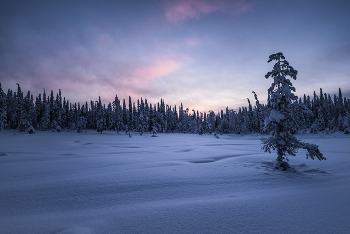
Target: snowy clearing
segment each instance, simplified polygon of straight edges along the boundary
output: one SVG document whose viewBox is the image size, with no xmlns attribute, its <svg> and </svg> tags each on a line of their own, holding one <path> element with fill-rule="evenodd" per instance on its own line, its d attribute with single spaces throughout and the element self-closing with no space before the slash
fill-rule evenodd
<svg viewBox="0 0 350 234">
<path fill-rule="evenodd" d="M 217 139 L 211 135 L 179 134 L 158 134 L 158 138 L 147 134 L 132 133 L 131 139 L 124 133 L 108 132 L 101 134 L 91 131 L 79 134 L 75 132 L 38 132 L 32 135 L 19 133 L 15 131 L 5 131 L 0 133 L 0 233 L 203 233 L 349 233 L 350 199 L 350 136 L 339 133 L 298 135 L 302 140 L 319 145 L 327 161 L 307 160 L 302 149 L 296 157 L 289 157 L 289 163 L 298 171 L 294 173 L 274 170 L 273 165 L 276 154 L 263 153 L 260 135 L 222 135 Z"/>
</svg>

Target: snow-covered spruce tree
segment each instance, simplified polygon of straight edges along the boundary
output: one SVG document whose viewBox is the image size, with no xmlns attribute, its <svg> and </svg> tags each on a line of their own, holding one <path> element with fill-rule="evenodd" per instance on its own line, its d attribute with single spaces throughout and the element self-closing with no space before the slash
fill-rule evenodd
<svg viewBox="0 0 350 234">
<path fill-rule="evenodd" d="M 105 127 L 105 120 L 102 118 L 101 118 L 97 120 L 97 132 L 102 134 L 103 131 Z"/>
<path fill-rule="evenodd" d="M 311 112 L 305 106 L 295 101 L 299 98 L 291 92 L 295 92 L 295 88 L 293 87 L 291 81 L 286 77 L 288 76 L 295 80 L 298 72 L 285 60 L 285 58 L 281 52 L 270 55 L 268 62 L 275 60 L 277 61 L 274 66 L 272 71 L 268 72 L 265 76 L 267 78 L 272 77 L 274 81 L 268 91 L 269 98 L 267 107 L 268 106 L 270 114 L 265 120 L 265 131 L 271 131 L 271 136 L 268 138 L 262 138 L 262 143 L 265 145 L 261 148 L 266 152 L 272 153 L 270 149 L 277 150 L 277 157 L 274 166 L 277 169 L 286 170 L 290 167 L 288 163 L 282 160 L 286 159 L 288 161 L 287 155 L 296 156 L 297 151 L 301 148 L 307 150 L 306 158 L 310 157 L 312 159 L 316 158 L 320 160 L 325 160 L 317 145 L 303 142 L 299 140 L 293 135 L 298 127 L 297 123 L 293 116 L 293 112 L 299 111 L 302 112 Z"/>
<path fill-rule="evenodd" d="M 152 128 L 152 137 L 158 137 L 156 136 L 158 132 L 157 129 L 157 128 L 158 127 L 154 126 Z"/>
<path fill-rule="evenodd" d="M 3 91 L 1 87 L 1 81 L 0 84 L 0 131 L 5 129 L 7 126 L 7 110 L 6 95 Z"/>
<path fill-rule="evenodd" d="M 343 120 L 343 124 L 344 134 L 350 134 L 350 130 L 349 117 L 350 116 L 348 112 L 347 112 Z"/>
<path fill-rule="evenodd" d="M 50 107 L 49 103 L 46 103 L 45 101 L 44 109 L 43 116 L 41 120 L 40 127 L 41 125 L 41 130 L 45 131 L 49 129 L 50 123 L 50 114 L 49 116 L 50 111 Z"/>
<path fill-rule="evenodd" d="M 82 133 L 85 128 L 86 130 L 87 121 L 85 116 L 84 115 L 80 115 L 79 119 L 77 123 L 77 133 Z M 102 131 L 101 129 L 101 135 L 102 133 L 103 129 Z M 98 127 L 100 127 L 99 124 Z"/>
<path fill-rule="evenodd" d="M 258 132 L 262 133 L 263 127 L 263 107 L 261 106 L 256 93 L 253 90 L 252 92 L 256 101 L 256 106 L 255 117 L 256 115 L 255 131 Z"/>
<path fill-rule="evenodd" d="M 322 131 L 325 130 L 326 126 L 325 128 L 325 122 L 322 111 L 322 108 L 320 107 L 318 112 L 318 116 L 315 120 L 313 124 L 312 123 L 310 132 L 313 133 L 317 133 Z"/>
</svg>

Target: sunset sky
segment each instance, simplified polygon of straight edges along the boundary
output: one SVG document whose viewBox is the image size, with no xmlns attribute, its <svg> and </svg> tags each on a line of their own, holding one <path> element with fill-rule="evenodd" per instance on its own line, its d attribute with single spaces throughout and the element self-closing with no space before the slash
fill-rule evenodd
<svg viewBox="0 0 350 234">
<path fill-rule="evenodd" d="M 298 79 L 293 82 L 298 95 L 318 93 L 320 88 L 332 95 L 342 88 L 343 96 L 350 97 L 350 1 L 344 0 L 149 0 L 108 1 L 0 1 L 0 81 L 6 93 L 8 88 L 15 90 L 18 82 L 25 93 L 29 90 L 36 96 L 45 89 L 48 94 L 52 89 L 56 95 L 60 88 L 63 95 L 72 102 L 84 102 L 101 98 L 104 103 L 113 102 L 116 93 L 120 99 L 127 99 L 131 95 L 133 102 L 142 97 L 152 104 L 159 102 L 162 97 L 166 104 L 179 106 L 182 101 L 184 108 L 195 109 L 201 111 L 218 110 L 228 108 L 233 109 L 247 105 L 247 98 L 254 99 L 252 91 L 257 93 L 263 103 L 267 97 L 267 92 L 272 80 L 266 80 L 264 75 L 273 68 L 273 63 L 267 63 L 269 55 L 273 53 L 282 52 L 293 67 L 299 71 Z"/>
</svg>

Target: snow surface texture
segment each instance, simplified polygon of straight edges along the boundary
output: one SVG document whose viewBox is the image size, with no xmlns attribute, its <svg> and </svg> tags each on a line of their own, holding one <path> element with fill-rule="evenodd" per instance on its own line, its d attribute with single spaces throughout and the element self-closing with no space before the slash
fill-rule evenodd
<svg viewBox="0 0 350 234">
<path fill-rule="evenodd" d="M 134 133 L 131 139 L 128 135 L 109 132 L 99 134 L 94 131 L 79 134 L 74 132 L 37 132 L 33 134 L 20 134 L 13 131 L 5 131 L 0 134 L 0 233 L 7 233 L 207 233 L 349 233 L 350 227 L 350 136 L 338 133 L 330 135 L 322 134 L 299 135 L 298 138 L 320 145 L 320 149 L 327 158 L 327 161 L 307 160 L 302 149 L 296 157 L 290 157 L 290 163 L 298 172 L 284 172 L 272 169 L 276 154 L 263 153 L 260 135 L 221 135 L 219 140 L 210 135 L 178 134 L 160 134 L 157 138 L 148 134 L 141 135 Z"/>
</svg>

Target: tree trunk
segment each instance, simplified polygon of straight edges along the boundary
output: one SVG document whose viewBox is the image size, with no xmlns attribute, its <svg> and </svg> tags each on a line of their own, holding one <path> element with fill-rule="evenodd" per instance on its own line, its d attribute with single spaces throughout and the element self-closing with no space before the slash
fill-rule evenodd
<svg viewBox="0 0 350 234">
<path fill-rule="evenodd" d="M 291 168 L 291 167 L 287 162 L 283 161 L 283 155 L 282 150 L 278 148 L 277 151 L 277 157 L 274 164 L 275 169 L 276 169 L 280 170 L 285 171 L 289 168 Z"/>
</svg>

